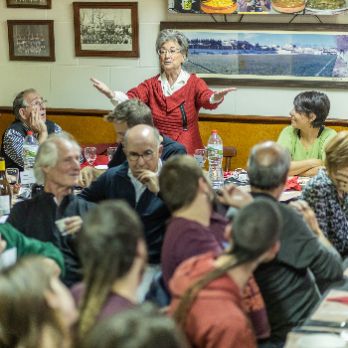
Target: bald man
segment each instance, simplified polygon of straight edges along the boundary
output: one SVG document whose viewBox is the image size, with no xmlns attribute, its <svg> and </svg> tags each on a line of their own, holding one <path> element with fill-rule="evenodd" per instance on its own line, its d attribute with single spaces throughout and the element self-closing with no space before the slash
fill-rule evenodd
<svg viewBox="0 0 348 348">
<path fill-rule="evenodd" d="M 80 197 L 88 201 L 97 202 L 108 199 L 122 199 L 128 202 L 131 207 L 138 213 L 144 225 L 144 230 L 149 256 L 149 264 L 160 264 L 160 253 L 164 236 L 165 228 L 165 222 L 169 216 L 169 212 L 166 206 L 162 200 L 157 194 L 159 192 L 158 175 L 162 165 L 160 158 L 162 151 L 162 146 L 160 142 L 160 136 L 157 130 L 151 126 L 143 125 L 137 125 L 128 130 L 125 135 L 124 147 L 127 160 L 119 166 L 111 168 L 104 173 L 88 187 L 81 192 Z"/>
<path fill-rule="evenodd" d="M 318 286 L 323 292 L 329 284 L 342 279 L 342 268 L 340 256 L 325 238 L 316 221 L 315 216 L 308 206 L 301 202 L 297 203 L 299 209 L 305 218 L 312 216 L 311 220 L 306 219 L 308 225 L 299 213 L 293 208 L 285 204 L 278 202 L 287 180 L 291 159 L 287 150 L 274 142 L 269 141 L 254 146 L 251 151 L 248 162 L 248 174 L 250 181 L 252 196 L 256 199 L 260 198 L 277 202 L 282 215 L 284 224 L 281 235 L 281 247 L 277 256 L 271 263 L 262 265 L 258 268 L 254 274 L 266 304 L 269 321 L 271 325 L 271 340 L 258 347 L 283 347 L 288 332 L 294 327 L 302 323 L 310 314 L 320 300 L 320 294 L 318 290 Z"/>
</svg>

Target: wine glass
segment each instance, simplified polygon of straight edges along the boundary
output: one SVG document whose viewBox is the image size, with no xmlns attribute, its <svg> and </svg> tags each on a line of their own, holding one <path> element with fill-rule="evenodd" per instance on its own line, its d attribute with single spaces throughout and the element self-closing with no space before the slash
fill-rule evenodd
<svg viewBox="0 0 348 348">
<path fill-rule="evenodd" d="M 96 147 L 85 147 L 84 150 L 84 156 L 86 160 L 90 166 L 94 166 L 93 165 L 96 160 L 97 156 L 97 152 Z"/>
<path fill-rule="evenodd" d="M 204 149 L 196 149 L 194 153 L 194 157 L 196 160 L 198 164 L 201 168 L 203 168 L 206 161 L 206 150 Z"/>
<path fill-rule="evenodd" d="M 108 147 L 107 150 L 107 154 L 109 162 L 110 162 L 113 156 L 117 149 L 117 147 Z"/>
</svg>

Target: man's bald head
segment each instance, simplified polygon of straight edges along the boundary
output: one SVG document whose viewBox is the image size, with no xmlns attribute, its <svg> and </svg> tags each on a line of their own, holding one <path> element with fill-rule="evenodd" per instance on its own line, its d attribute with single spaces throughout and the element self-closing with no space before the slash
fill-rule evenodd
<svg viewBox="0 0 348 348">
<path fill-rule="evenodd" d="M 266 141 L 268 142 L 261 143 L 254 146 L 251 151 L 248 162 L 248 174 L 251 186 L 259 189 L 268 190 L 275 189 L 286 182 L 291 160 L 289 152 L 278 144 L 272 141 Z"/>
<path fill-rule="evenodd" d="M 146 125 L 137 125 L 127 130 L 127 131 L 125 135 L 125 147 L 127 147 L 127 143 L 148 143 L 150 142 L 158 146 L 160 145 L 160 135 L 157 129 L 153 127 Z"/>
</svg>

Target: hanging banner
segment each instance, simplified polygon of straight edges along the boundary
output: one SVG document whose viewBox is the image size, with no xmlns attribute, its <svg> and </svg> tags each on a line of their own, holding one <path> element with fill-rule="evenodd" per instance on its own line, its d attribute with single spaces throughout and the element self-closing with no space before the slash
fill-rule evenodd
<svg viewBox="0 0 348 348">
<path fill-rule="evenodd" d="M 324 15 L 334 15 L 344 13 L 348 11 L 348 0 L 265 0 L 168 0 L 168 10 L 172 13 L 185 13 L 208 14 L 285 14 L 301 14 Z"/>
</svg>

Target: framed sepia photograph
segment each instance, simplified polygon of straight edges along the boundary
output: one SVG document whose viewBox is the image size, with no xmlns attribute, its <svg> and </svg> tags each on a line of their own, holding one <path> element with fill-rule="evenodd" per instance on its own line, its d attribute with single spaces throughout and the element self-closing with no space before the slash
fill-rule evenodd
<svg viewBox="0 0 348 348">
<path fill-rule="evenodd" d="M 42 61 L 55 61 L 54 30 L 54 25 L 52 20 L 7 20 L 8 28 L 9 52 L 10 60 L 19 60 Z"/>
<path fill-rule="evenodd" d="M 51 9 L 51 1 L 53 0 L 6 0 L 7 6 L 7 7 L 20 8 L 30 8 L 47 9 Z"/>
<path fill-rule="evenodd" d="M 211 84 L 226 85 L 271 86 L 323 88 L 348 88 L 348 24 L 278 24 L 242 23 L 204 23 L 162 22 L 161 29 L 176 29 L 182 32 L 189 40 L 189 53 L 183 68 L 190 73 L 195 73 Z"/>
<path fill-rule="evenodd" d="M 96 56 L 123 57 L 139 57 L 138 22 L 138 10 L 137 3 L 133 2 L 73 2 L 74 14 L 75 42 L 75 48 L 76 56 Z"/>
</svg>

